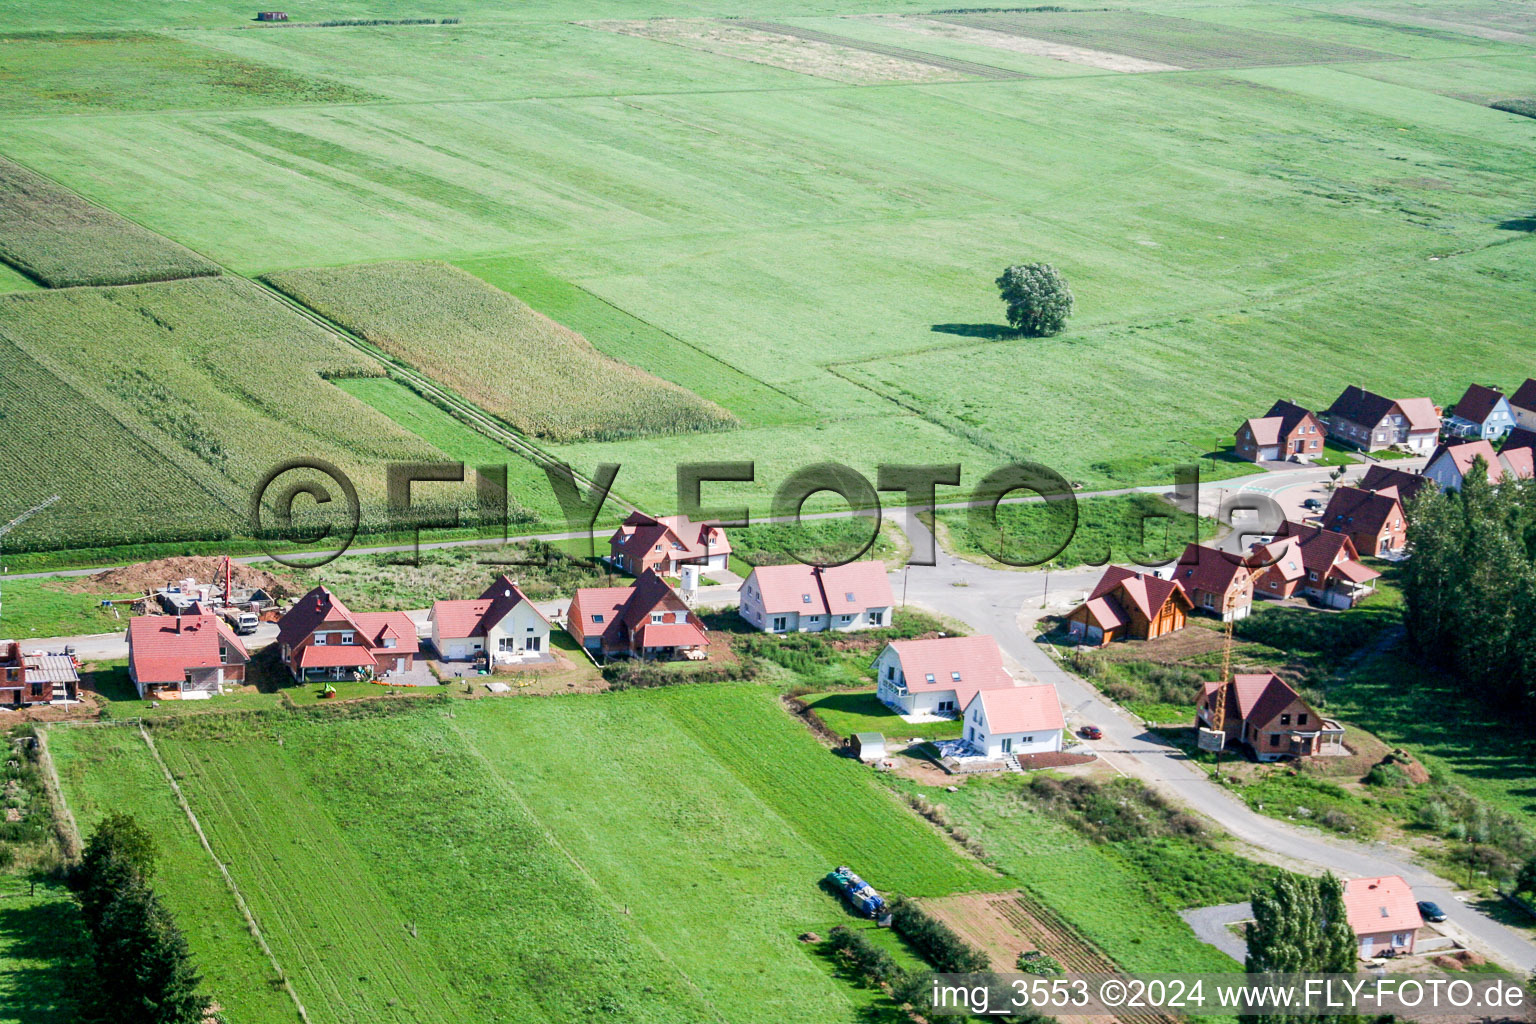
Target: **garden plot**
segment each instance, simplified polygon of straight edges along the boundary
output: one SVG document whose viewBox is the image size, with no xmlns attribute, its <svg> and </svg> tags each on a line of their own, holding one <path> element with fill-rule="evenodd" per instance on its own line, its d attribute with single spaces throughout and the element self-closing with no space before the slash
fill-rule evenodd
<svg viewBox="0 0 1536 1024">
<path fill-rule="evenodd" d="M 1127 11 L 1103 11 L 1095 12 L 1024 12 L 942 15 L 936 20 L 961 26 L 1121 54 L 1134 58 L 1188 68 L 1212 68 L 1394 59 L 1391 55 L 1356 47 L 1304 40 L 1289 36 L 1167 16 Z"/>
<path fill-rule="evenodd" d="M 1392 24 L 1442 30 L 1494 41 L 1527 44 L 1536 43 L 1536 12 L 1521 4 L 1491 6 L 1447 7 L 1385 7 L 1361 5 L 1343 6 L 1336 8 L 1337 13 L 1376 20 Z M 1435 14 L 1425 14 L 1425 10 L 1433 10 Z"/>
<path fill-rule="evenodd" d="M 953 69 L 873 50 L 851 40 L 835 43 L 785 33 L 783 25 L 770 27 L 697 19 L 653 19 L 633 21 L 602 21 L 581 23 L 591 28 L 637 36 L 849 84 L 910 83 L 959 80 L 968 76 Z"/>
<path fill-rule="evenodd" d="M 963 42 L 1011 52 L 1047 58 L 1121 73 L 1137 73 L 1182 70 L 1179 65 L 1134 57 L 1108 51 L 994 30 L 950 23 L 929 18 L 882 14 L 869 16 L 882 22 L 914 34 Z"/>
</svg>

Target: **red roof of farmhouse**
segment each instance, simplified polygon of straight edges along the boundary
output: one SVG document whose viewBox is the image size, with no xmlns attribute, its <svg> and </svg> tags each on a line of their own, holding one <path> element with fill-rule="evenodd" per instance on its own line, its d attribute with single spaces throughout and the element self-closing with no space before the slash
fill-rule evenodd
<svg viewBox="0 0 1536 1024">
<path fill-rule="evenodd" d="M 1357 936 L 1390 932 L 1410 932 L 1424 926 L 1412 889 L 1400 876 L 1352 879 L 1344 884 L 1344 900 L 1348 922 Z"/>
<path fill-rule="evenodd" d="M 878 561 L 857 561 L 842 565 L 823 568 L 799 563 L 757 567 L 752 572 L 762 596 L 763 609 L 772 614 L 792 612 L 809 615 L 855 613 L 871 608 L 885 608 L 893 606 L 894 600 L 885 564 Z"/>
<path fill-rule="evenodd" d="M 993 733 L 1015 733 L 1064 729 L 1065 723 L 1060 703 L 1054 685 L 1039 684 L 1000 689 L 979 691 L 974 699 L 980 700 L 985 711 L 987 725 Z"/>
<path fill-rule="evenodd" d="M 994 638 L 988 635 L 891 641 L 890 645 L 900 660 L 907 689 L 911 692 L 955 691 L 959 707 L 964 708 L 978 691 L 1012 688 L 1016 683 L 1004 668 L 1001 649 Z"/>
<path fill-rule="evenodd" d="M 712 523 L 696 523 L 684 516 L 651 517 L 637 511 L 630 514 L 611 538 L 611 542 L 637 561 L 659 545 L 677 544 L 682 550 L 673 551 L 674 558 L 689 559 L 728 554 L 733 550 L 723 529 Z"/>
<path fill-rule="evenodd" d="M 221 663 L 220 638 L 237 654 L 242 663 L 250 658 L 241 641 L 220 617 L 212 614 L 174 616 L 140 616 L 130 619 L 128 632 L 133 670 L 140 683 L 182 683 L 189 669 L 218 667 Z"/>
<path fill-rule="evenodd" d="M 516 583 L 503 574 L 475 600 L 441 600 L 434 603 L 429 614 L 431 619 L 436 622 L 441 637 L 455 639 L 486 636 L 489 628 L 502 621 L 520 603 L 526 603 L 541 619 L 545 618 L 532 604 Z"/>
</svg>

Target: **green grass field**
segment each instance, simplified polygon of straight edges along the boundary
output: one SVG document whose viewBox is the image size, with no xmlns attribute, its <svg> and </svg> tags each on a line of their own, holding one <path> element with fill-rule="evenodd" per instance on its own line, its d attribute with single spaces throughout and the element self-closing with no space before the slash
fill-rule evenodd
<svg viewBox="0 0 1536 1024">
<path fill-rule="evenodd" d="M 908 723 L 877 698 L 873 690 L 860 691 L 837 691 L 829 693 L 809 694 L 802 698 L 821 721 L 836 734 L 845 738 L 860 732 L 877 732 L 886 736 L 888 741 L 899 747 L 898 741 L 912 738 L 935 739 L 958 739 L 962 733 L 962 723 L 958 720 L 930 722 L 916 724 Z"/>
<path fill-rule="evenodd" d="M 920 4 L 793 3 L 754 11 L 705 1 L 647 9 L 600 0 L 541 0 L 515 8 L 458 0 L 433 15 L 464 19 L 452 25 L 261 28 L 224 0 L 194 0 L 170 10 L 117 11 L 90 24 L 58 2 L 29 5 L 0 56 L 0 79 L 19 84 L 0 108 L 4 155 L 241 274 L 398 261 L 448 260 L 587 339 L 597 352 L 679 386 L 740 420 L 736 431 L 554 445 L 579 468 L 620 462 L 620 492 L 659 513 L 673 510 L 678 461 L 756 459 L 758 483 L 714 490 L 764 513 L 779 481 L 805 463 L 833 457 L 871 475 L 880 461 L 963 461 L 969 482 L 1004 460 L 1039 460 L 1090 488 L 1156 483 L 1280 396 L 1322 407 L 1347 383 L 1452 402 L 1474 376 L 1512 388 L 1528 373 L 1521 347 L 1533 312 L 1529 120 L 1486 104 L 1536 94 L 1536 32 L 1474 0 L 1441 5 L 1432 16 L 1404 6 L 1275 8 L 1225 2 L 1171 9 L 1136 0 L 1115 11 L 926 13 Z M 704 22 L 727 14 L 778 21 L 829 64 L 787 68 L 737 42 L 717 53 L 585 24 L 657 14 Z M 1064 270 L 1079 300 L 1067 332 L 1043 341 L 1008 335 L 990 282 L 1002 265 L 1045 258 Z M 536 432 L 553 422 L 550 396 L 478 380 L 489 361 L 466 334 L 431 331 L 431 373 Z M 634 428 L 597 387 L 558 386 L 566 426 L 612 437 Z M 946 73 L 857 85 L 891 60 Z M 107 446 L 104 422 L 82 433 L 80 460 Z M 181 458 L 169 439 L 152 436 L 140 458 Z M 376 14 L 349 0 L 326 11 L 336 18 Z M 684 422 L 641 401 L 655 428 Z M 1244 470 L 1217 459 L 1211 477 Z"/>
<path fill-rule="evenodd" d="M 939 511 L 940 539 L 948 549 L 969 558 L 990 559 L 1001 556 L 1013 564 L 1054 568 L 1136 561 L 1139 565 L 1160 565 L 1178 557 L 1187 543 L 1215 535 L 1216 522 L 1184 513 L 1160 497 L 1146 493 L 1111 497 L 1076 499 L 1076 518 L 1067 502 L 1034 502 L 997 505 L 995 523 L 975 509 Z"/>
<path fill-rule="evenodd" d="M 3 582 L 4 614 L 0 616 L 0 638 L 24 640 L 29 637 L 72 636 L 126 631 L 129 612 L 127 606 L 119 606 L 116 614 L 99 604 L 105 598 L 121 598 L 139 595 L 84 593 L 72 592 L 67 581 L 27 579 Z"/>
<path fill-rule="evenodd" d="M 930 896 L 1008 884 L 961 855 L 853 762 L 832 757 L 760 687 L 715 684 L 584 698 L 460 701 L 389 715 L 294 714 L 263 718 L 201 717 L 154 729 L 156 742 L 312 1017 L 390 1021 L 518 1020 L 599 1012 L 619 1020 L 853 1021 L 851 994 L 798 950 L 797 933 L 838 920 L 843 911 L 817 885 L 831 865 L 850 863 L 884 889 Z M 208 989 L 242 1022 L 288 1020 L 294 1015 L 237 919 L 228 891 L 190 831 L 136 730 L 78 728 L 49 736 L 70 805 L 85 828 L 107 808 L 127 808 L 150 822 L 177 868 L 161 884 L 209 977 Z"/>
</svg>

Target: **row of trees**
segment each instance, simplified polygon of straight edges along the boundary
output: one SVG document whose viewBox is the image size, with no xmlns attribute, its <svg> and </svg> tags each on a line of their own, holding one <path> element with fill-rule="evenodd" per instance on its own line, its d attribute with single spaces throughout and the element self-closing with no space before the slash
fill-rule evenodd
<svg viewBox="0 0 1536 1024">
<path fill-rule="evenodd" d="M 1504 699 L 1523 711 L 1536 710 L 1536 553 L 1536 481 L 1511 482 L 1496 488 L 1489 483 L 1486 466 L 1480 458 L 1466 475 L 1459 493 L 1426 488 L 1407 505 L 1408 543 L 1414 555 L 1404 563 L 1405 623 L 1413 650 L 1420 659 L 1445 670 L 1492 699 Z"/>
<path fill-rule="evenodd" d="M 88 982 L 79 994 L 81 1022 L 93 1024 L 202 1024 L 210 1015 L 210 1000 L 198 992 L 200 978 L 192 965 L 186 939 L 150 883 L 156 870 L 156 851 L 152 836 L 131 815 L 113 814 L 104 819 L 89 838 L 80 863 L 70 871 L 68 882 L 79 906 L 87 937 Z"/>
</svg>

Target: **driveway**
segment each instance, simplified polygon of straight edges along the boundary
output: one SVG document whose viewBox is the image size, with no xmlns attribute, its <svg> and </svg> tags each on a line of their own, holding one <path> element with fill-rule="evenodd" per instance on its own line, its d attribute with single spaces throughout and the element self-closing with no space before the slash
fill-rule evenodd
<svg viewBox="0 0 1536 1024">
<path fill-rule="evenodd" d="M 1231 926 L 1253 919 L 1252 904 L 1245 902 L 1180 911 L 1180 915 L 1192 928 L 1200 940 L 1219 949 L 1240 963 L 1246 963 L 1247 951 L 1246 942 L 1233 931 Z"/>
</svg>

